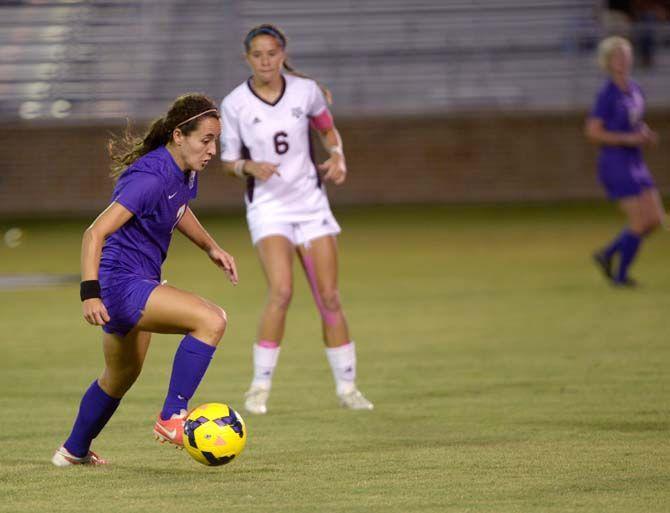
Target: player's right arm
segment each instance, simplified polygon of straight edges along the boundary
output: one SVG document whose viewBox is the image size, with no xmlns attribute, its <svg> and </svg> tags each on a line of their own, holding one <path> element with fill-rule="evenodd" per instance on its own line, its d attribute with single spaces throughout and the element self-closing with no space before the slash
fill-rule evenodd
<svg viewBox="0 0 670 513">
<path fill-rule="evenodd" d="M 221 140 L 221 158 L 224 171 L 228 174 L 232 174 L 241 178 L 245 176 L 252 176 L 262 181 L 269 179 L 274 174 L 279 175 L 278 168 L 278 164 L 268 162 L 256 161 L 249 159 L 242 159 L 241 154 L 242 141 L 239 131 L 239 120 L 234 110 L 231 105 L 232 100 L 228 96 L 222 103 L 220 112 L 222 125 Z"/>
<path fill-rule="evenodd" d="M 85 231 L 82 240 L 81 263 L 81 281 L 97 280 L 102 249 L 105 239 L 132 218 L 133 213 L 119 203 L 113 202 L 105 209 Z M 101 326 L 111 320 L 101 298 L 91 298 L 83 301 L 82 305 L 84 318 L 91 324 Z"/>
<path fill-rule="evenodd" d="M 248 159 L 238 159 L 233 161 L 223 160 L 222 162 L 224 171 L 229 174 L 235 175 L 240 177 L 247 176 L 251 176 L 265 182 L 268 179 L 274 174 L 280 176 L 277 164 L 266 162 L 259 162 Z"/>
<path fill-rule="evenodd" d="M 595 144 L 600 144 L 614 146 L 624 146 L 635 147 L 650 144 L 655 144 L 658 138 L 657 134 L 651 130 L 644 124 L 641 130 L 634 132 L 618 132 L 606 130 L 602 119 L 595 117 L 589 117 L 586 122 L 585 129 L 585 135 L 589 141 Z"/>
<path fill-rule="evenodd" d="M 655 144 L 658 136 L 652 131 L 642 122 L 635 131 L 613 131 L 607 129 L 607 121 L 615 118 L 617 99 L 612 96 L 611 88 L 605 87 L 598 93 L 592 110 L 586 121 L 584 129 L 584 133 L 587 139 L 594 144 L 600 145 L 615 146 L 637 147 L 649 144 Z"/>
</svg>

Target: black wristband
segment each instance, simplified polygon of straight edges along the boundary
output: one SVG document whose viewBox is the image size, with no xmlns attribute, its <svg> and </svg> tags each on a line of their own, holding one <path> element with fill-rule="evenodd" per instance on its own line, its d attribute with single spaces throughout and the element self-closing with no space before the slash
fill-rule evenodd
<svg viewBox="0 0 670 513">
<path fill-rule="evenodd" d="M 82 301 L 93 298 L 101 298 L 101 293 L 100 284 L 98 280 L 88 280 L 80 282 L 80 297 Z"/>
</svg>

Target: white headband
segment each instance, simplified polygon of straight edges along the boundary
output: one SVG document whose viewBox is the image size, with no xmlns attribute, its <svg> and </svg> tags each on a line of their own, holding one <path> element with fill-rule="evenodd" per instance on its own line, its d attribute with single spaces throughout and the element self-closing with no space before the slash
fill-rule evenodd
<svg viewBox="0 0 670 513">
<path fill-rule="evenodd" d="M 180 122 L 182 123 L 177 124 L 175 128 L 177 128 L 195 119 L 208 113 L 214 112 L 218 112 L 217 108 L 212 108 L 189 118 L 187 120 Z"/>
</svg>

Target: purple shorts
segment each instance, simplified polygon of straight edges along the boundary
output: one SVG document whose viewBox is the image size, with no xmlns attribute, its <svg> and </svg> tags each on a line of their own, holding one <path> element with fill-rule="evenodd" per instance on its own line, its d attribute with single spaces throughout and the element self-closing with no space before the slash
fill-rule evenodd
<svg viewBox="0 0 670 513">
<path fill-rule="evenodd" d="M 616 200 L 626 197 L 637 196 L 642 193 L 645 189 L 655 188 L 655 184 L 652 176 L 644 163 L 640 163 L 635 165 L 599 166 L 599 179 L 605 188 L 609 199 Z"/>
<path fill-rule="evenodd" d="M 105 273 L 101 272 L 100 277 L 102 301 L 106 308 L 111 319 L 103 326 L 103 330 L 108 333 L 124 336 L 133 329 L 141 317 L 146 304 L 151 293 L 159 285 L 159 281 L 121 273 Z"/>
</svg>

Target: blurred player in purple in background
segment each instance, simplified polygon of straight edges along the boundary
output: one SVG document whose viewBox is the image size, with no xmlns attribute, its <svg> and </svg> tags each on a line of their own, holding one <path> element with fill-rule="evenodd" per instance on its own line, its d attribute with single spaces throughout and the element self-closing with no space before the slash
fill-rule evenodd
<svg viewBox="0 0 670 513">
<path fill-rule="evenodd" d="M 351 339 L 338 292 L 338 254 L 336 238 L 341 229 L 332 213 L 322 181 L 330 181 L 339 186 L 345 181 L 347 171 L 341 140 L 328 108 L 328 93 L 313 80 L 295 72 L 286 61 L 286 36 L 273 25 L 262 25 L 251 29 L 244 41 L 247 61 L 254 75 L 233 90 L 222 102 L 222 141 L 221 158 L 227 171 L 247 179 L 246 207 L 249 229 L 268 283 L 268 297 L 263 311 L 253 352 L 254 376 L 246 397 L 245 408 L 251 413 L 264 414 L 284 332 L 285 322 L 293 288 L 293 260 L 295 252 L 300 259 L 321 316 L 326 355 L 331 366 L 340 403 L 348 409 L 369 410 L 374 406 L 356 388 L 356 359 L 355 344 Z M 317 167 L 311 157 L 309 126 L 317 131 L 331 158 Z"/>
<path fill-rule="evenodd" d="M 161 271 L 175 227 L 203 250 L 215 264 L 224 270 L 233 284 L 238 282 L 234 259 L 218 245 L 200 224 L 188 205 L 197 193 L 198 175 L 216 153 L 216 143 L 221 131 L 218 110 L 209 98 L 198 94 L 188 94 L 177 98 L 165 116 L 154 121 L 143 139 L 135 139 L 128 133 L 123 141 L 111 141 L 110 152 L 115 163 L 112 175 L 118 177 L 110 204 L 84 233 L 81 258 L 82 273 L 81 296 L 84 317 L 91 325 L 102 326 L 105 367 L 101 376 L 92 383 L 84 395 L 71 434 L 53 456 L 52 463 L 61 467 L 79 464 L 99 465 L 107 463 L 90 450 L 91 442 L 102 430 L 141 371 L 152 333 L 185 334 L 175 354 L 167 396 L 154 427 L 155 437 L 180 446 L 187 405 L 204 375 L 227 323 L 226 314 L 220 307 L 198 296 L 161 283 Z"/>
<path fill-rule="evenodd" d="M 589 140 L 600 146 L 598 162 L 598 176 L 610 199 L 617 201 L 627 217 L 628 225 L 611 243 L 594 254 L 595 261 L 605 275 L 616 286 L 634 287 L 636 283 L 628 274 L 643 239 L 661 224 L 665 216 L 662 203 L 650 172 L 643 159 L 642 147 L 656 144 L 659 136 L 643 122 L 645 102 L 642 90 L 630 77 L 633 59 L 632 48 L 629 42 L 622 37 L 614 36 L 605 39 L 599 44 L 598 55 L 600 66 L 609 74 L 609 78 L 598 94 L 592 111 L 586 122 L 585 133 Z M 618 256 L 618 268 L 613 264 Z"/>
</svg>

